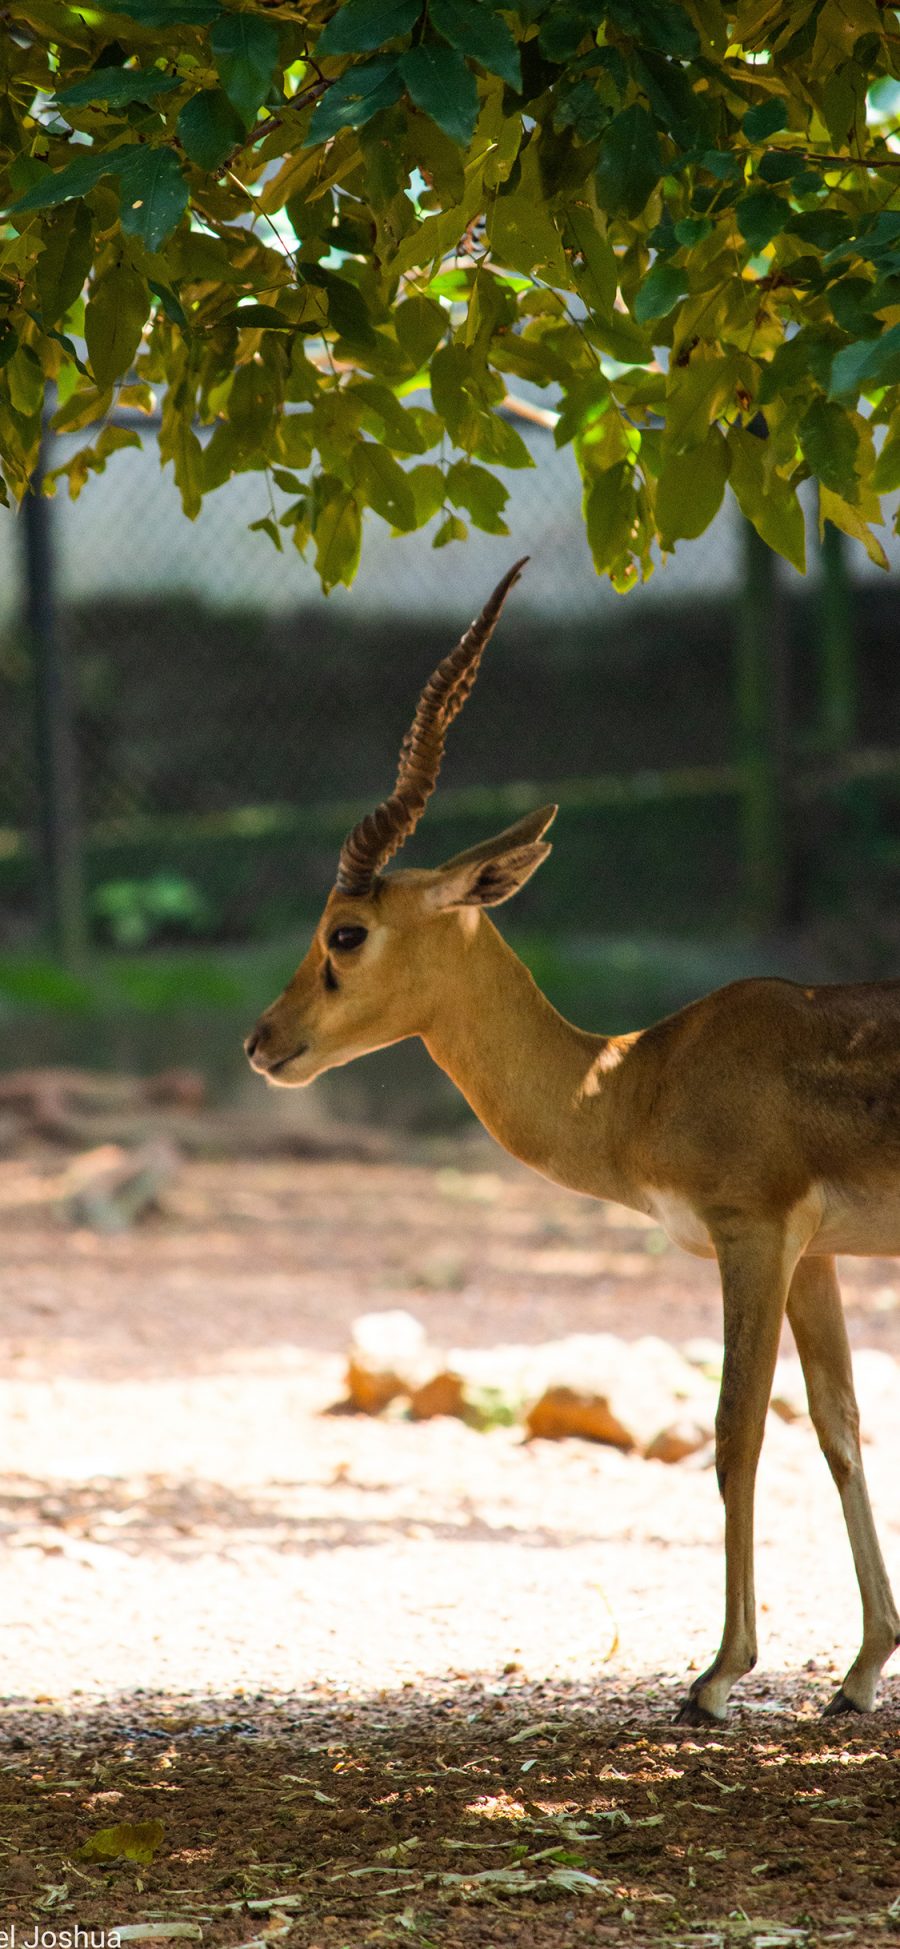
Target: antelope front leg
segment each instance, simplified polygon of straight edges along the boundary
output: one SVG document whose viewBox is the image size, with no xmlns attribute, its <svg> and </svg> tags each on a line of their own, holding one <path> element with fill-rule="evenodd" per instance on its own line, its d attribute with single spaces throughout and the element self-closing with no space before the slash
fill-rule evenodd
<svg viewBox="0 0 900 1949">
<path fill-rule="evenodd" d="M 725 1509 L 726 1598 L 724 1632 L 714 1663 L 695 1680 L 677 1716 L 678 1724 L 722 1724 L 727 1718 L 727 1701 L 734 1683 L 754 1667 L 757 1655 L 753 1555 L 753 1531 L 755 1480 L 775 1366 L 789 1278 L 794 1264 L 782 1231 L 715 1241 L 721 1271 L 724 1307 L 724 1365 L 716 1421 L 716 1470 Z"/>
<path fill-rule="evenodd" d="M 900 1640 L 900 1622 L 875 1531 L 859 1445 L 859 1418 L 853 1382 L 850 1350 L 833 1258 L 802 1259 L 795 1270 L 786 1305 L 804 1372 L 811 1415 L 821 1447 L 840 1494 L 862 1601 L 863 1639 L 860 1651 L 836 1695 L 825 1709 L 828 1714 L 872 1709 L 881 1669 Z"/>
</svg>

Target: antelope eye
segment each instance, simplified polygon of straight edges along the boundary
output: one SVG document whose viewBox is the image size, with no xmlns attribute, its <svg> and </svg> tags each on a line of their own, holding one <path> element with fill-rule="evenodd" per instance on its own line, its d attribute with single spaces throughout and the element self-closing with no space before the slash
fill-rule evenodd
<svg viewBox="0 0 900 1949">
<path fill-rule="evenodd" d="M 339 952 L 347 952 L 359 948 L 366 938 L 368 930 L 364 926 L 354 925 L 344 925 L 336 928 L 331 934 L 328 941 L 328 949 Z"/>
</svg>

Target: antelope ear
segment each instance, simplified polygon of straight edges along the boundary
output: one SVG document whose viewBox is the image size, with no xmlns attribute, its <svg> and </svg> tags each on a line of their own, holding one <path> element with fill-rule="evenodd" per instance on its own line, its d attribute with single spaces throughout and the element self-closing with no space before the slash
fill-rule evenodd
<svg viewBox="0 0 900 1949">
<path fill-rule="evenodd" d="M 442 910 L 467 906 L 493 906 L 511 898 L 528 879 L 553 849 L 541 838 L 554 819 L 558 808 L 553 804 L 526 816 L 500 834 L 454 857 L 437 870 L 428 891 L 427 902 L 433 909 Z"/>
</svg>

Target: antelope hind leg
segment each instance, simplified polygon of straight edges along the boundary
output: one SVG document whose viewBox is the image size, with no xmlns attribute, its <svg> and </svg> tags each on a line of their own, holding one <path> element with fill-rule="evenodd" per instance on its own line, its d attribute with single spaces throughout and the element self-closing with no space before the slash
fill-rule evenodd
<svg viewBox="0 0 900 1949">
<path fill-rule="evenodd" d="M 859 1421 L 846 1328 L 833 1258 L 801 1259 L 794 1273 L 786 1305 L 804 1372 L 810 1412 L 824 1454 L 840 1495 L 862 1601 L 863 1635 L 861 1650 L 825 1713 L 864 1712 L 872 1709 L 882 1667 L 900 1641 L 900 1622 L 876 1534 L 859 1446 Z"/>
<path fill-rule="evenodd" d="M 722 1279 L 724 1310 L 724 1365 L 716 1422 L 716 1469 L 725 1511 L 726 1599 L 723 1639 L 714 1662 L 695 1680 L 675 1722 L 696 1725 L 723 1724 L 727 1717 L 727 1701 L 734 1683 L 754 1667 L 757 1656 L 753 1562 L 753 1527 L 755 1482 L 790 1275 L 794 1261 L 783 1230 L 773 1227 L 726 1240 L 715 1240 Z"/>
</svg>

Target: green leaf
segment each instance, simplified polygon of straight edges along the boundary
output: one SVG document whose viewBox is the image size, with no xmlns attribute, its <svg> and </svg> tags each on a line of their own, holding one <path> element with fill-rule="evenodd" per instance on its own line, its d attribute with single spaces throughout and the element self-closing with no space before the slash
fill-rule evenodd
<svg viewBox="0 0 900 1949">
<path fill-rule="evenodd" d="M 145 27 L 173 28 L 184 25 L 192 26 L 205 25 L 220 18 L 223 10 L 218 0 L 112 0 L 102 11 L 125 16 Z"/>
<path fill-rule="evenodd" d="M 798 160 L 796 152 L 782 153 L 775 150 L 768 150 L 757 160 L 755 172 L 757 177 L 766 183 L 775 184 L 797 179 L 798 173 L 802 176 L 804 171 L 798 171 Z M 797 194 L 807 193 L 798 190 Z"/>
<path fill-rule="evenodd" d="M 478 95 L 475 80 L 462 55 L 454 49 L 423 42 L 403 55 L 399 63 L 401 77 L 412 101 L 436 122 L 450 138 L 464 148 L 468 148 L 473 136 L 478 113 Z"/>
<path fill-rule="evenodd" d="M 448 515 L 435 534 L 432 543 L 433 548 L 440 548 L 456 540 L 465 541 L 468 535 L 468 529 L 466 525 L 458 516 Z"/>
<path fill-rule="evenodd" d="M 253 125 L 259 108 L 269 93 L 279 56 L 279 34 L 271 21 L 248 12 L 224 14 L 213 26 L 210 38 L 215 63 L 226 95 L 248 129 Z"/>
<path fill-rule="evenodd" d="M 722 357 L 694 358 L 686 368 L 676 366 L 669 371 L 669 389 L 665 404 L 666 434 L 668 449 L 674 453 L 682 452 L 705 441 L 711 423 L 723 409 L 732 404 L 741 368 L 739 358 L 732 353 Z"/>
<path fill-rule="evenodd" d="M 450 45 L 478 63 L 489 72 L 500 76 L 513 90 L 520 91 L 522 83 L 521 62 L 519 50 L 504 20 L 495 12 L 477 0 L 430 0 L 429 19 L 432 26 Z"/>
<path fill-rule="evenodd" d="M 93 230 L 91 212 L 84 204 L 73 202 L 44 228 L 45 243 L 35 268 L 35 282 L 44 326 L 54 324 L 81 295 L 91 267 Z"/>
<path fill-rule="evenodd" d="M 702 146 L 715 138 L 715 121 L 706 95 L 695 91 L 689 74 L 677 64 L 656 53 L 645 51 L 633 58 L 636 79 L 648 97 L 653 112 L 659 122 L 683 149 L 694 149 Z"/>
<path fill-rule="evenodd" d="M 757 394 L 757 404 L 763 406 L 777 398 L 787 389 L 804 383 L 811 375 L 824 389 L 828 383 L 835 349 L 838 339 L 833 327 L 819 331 L 813 327 L 803 327 L 793 338 L 783 341 L 768 364 L 762 368 Z"/>
<path fill-rule="evenodd" d="M 868 525 L 859 508 L 849 504 L 823 484 L 820 488 L 819 499 L 820 528 L 824 531 L 825 522 L 829 521 L 852 538 L 860 542 L 875 565 L 887 571 L 890 566 L 883 547 Z M 876 500 L 874 510 L 875 518 L 880 519 L 881 512 Z"/>
<path fill-rule="evenodd" d="M 772 190 L 767 188 L 759 188 L 738 199 L 735 208 L 735 213 L 740 230 L 754 255 L 760 252 L 774 237 L 782 232 L 791 215 L 790 205 Z"/>
<path fill-rule="evenodd" d="M 856 227 L 854 219 L 840 211 L 822 208 L 815 210 L 792 215 L 784 227 L 788 234 L 795 235 L 824 251 L 831 251 L 854 236 Z"/>
<path fill-rule="evenodd" d="M 128 165 L 120 170 L 121 226 L 126 233 L 139 237 L 150 252 L 156 252 L 176 227 L 188 203 L 188 187 L 175 152 L 171 148 L 139 145 L 132 149 Z"/>
<path fill-rule="evenodd" d="M 328 482 L 327 496 L 316 517 L 313 530 L 316 548 L 316 567 L 326 594 L 339 583 L 349 586 L 353 581 L 359 562 L 362 532 L 361 512 L 358 501 L 352 491 L 330 477 L 321 477 Z"/>
<path fill-rule="evenodd" d="M 441 468 L 434 464 L 426 463 L 409 469 L 406 479 L 414 498 L 416 527 L 424 526 L 442 507 L 444 500 L 444 476 Z"/>
<path fill-rule="evenodd" d="M 292 331 L 296 329 L 294 322 L 274 306 L 267 304 L 250 302 L 246 304 L 242 304 L 226 314 L 222 322 L 233 325 L 239 329 L 262 328 Z"/>
<path fill-rule="evenodd" d="M 737 156 L 727 150 L 708 150 L 699 159 L 699 166 L 722 182 L 738 183 L 743 180 L 744 173 L 741 161 Z"/>
<path fill-rule="evenodd" d="M 602 373 L 596 372 L 579 381 L 568 390 L 554 432 L 554 441 L 558 448 L 568 443 L 588 425 L 608 410 L 610 397 L 610 383 Z"/>
<path fill-rule="evenodd" d="M 45 175 L 9 208 L 9 213 L 14 216 L 28 212 L 57 206 L 76 197 L 84 197 L 104 176 L 118 172 L 122 162 L 130 153 L 132 145 L 122 143 L 102 152 L 94 149 L 83 150 L 61 169 Z"/>
<path fill-rule="evenodd" d="M 55 98 L 56 104 L 62 107 L 93 103 L 101 103 L 114 107 L 134 101 L 149 102 L 157 95 L 179 87 L 179 78 L 163 74 L 157 68 L 143 69 L 135 67 L 101 67 L 58 93 Z"/>
<path fill-rule="evenodd" d="M 797 431 L 802 451 L 811 469 L 823 485 L 849 502 L 858 499 L 859 483 L 856 473 L 856 463 L 859 451 L 859 432 L 846 411 L 838 405 L 817 397 L 802 419 Z"/>
<path fill-rule="evenodd" d="M 508 499 L 508 491 L 494 475 L 470 461 L 462 460 L 455 463 L 449 470 L 446 481 L 446 497 L 456 506 L 465 508 L 478 528 L 489 533 L 505 535 L 510 531 L 500 515 Z"/>
<path fill-rule="evenodd" d="M 68 481 L 70 499 L 76 500 L 91 473 L 101 473 L 105 471 L 106 461 L 112 453 L 124 447 L 141 447 L 142 443 L 137 431 L 107 424 L 102 430 L 96 442 L 81 449 L 48 474 L 48 481 L 63 477 Z"/>
<path fill-rule="evenodd" d="M 712 427 L 704 443 L 681 453 L 664 453 L 657 485 L 656 514 L 662 546 L 668 550 L 680 538 L 696 538 L 707 529 L 717 513 L 722 501 L 729 468 L 729 453 L 725 440 L 717 428 Z"/>
<path fill-rule="evenodd" d="M 31 346 L 20 344 L 7 365 L 7 385 L 12 407 L 25 418 L 30 418 L 40 413 L 44 398 L 44 377 L 42 365 L 35 351 Z"/>
<path fill-rule="evenodd" d="M 674 238 L 679 245 L 692 248 L 713 232 L 714 224 L 709 217 L 690 217 L 681 219 L 674 225 Z"/>
<path fill-rule="evenodd" d="M 494 465 L 516 470 L 535 467 L 534 457 L 520 434 L 510 420 L 496 413 L 490 413 L 479 425 L 478 436 L 474 444 L 473 451 L 478 458 Z"/>
<path fill-rule="evenodd" d="M 861 392 L 868 392 L 900 380 L 900 322 L 886 331 L 877 339 L 868 339 L 849 345 L 837 352 L 832 362 L 829 392 L 830 399 L 854 398 Z"/>
<path fill-rule="evenodd" d="M 414 295 L 401 303 L 395 313 L 394 322 L 398 340 L 405 354 L 417 368 L 426 364 L 447 331 L 448 315 L 439 303 L 424 296 Z"/>
<path fill-rule="evenodd" d="M 185 105 L 178 118 L 177 127 L 178 136 L 189 159 L 206 171 L 215 172 L 244 134 L 244 124 L 223 89 L 206 89 L 193 96 Z"/>
<path fill-rule="evenodd" d="M 121 1823 L 95 1832 L 84 1844 L 79 1851 L 82 1858 L 98 1860 L 125 1860 L 146 1864 L 151 1863 L 163 1842 L 165 1830 L 161 1820 L 146 1820 Z"/>
<path fill-rule="evenodd" d="M 418 425 L 413 411 L 406 410 L 389 387 L 371 379 L 361 379 L 353 382 L 347 390 L 352 397 L 363 400 L 366 410 L 365 418 L 371 431 L 371 422 L 374 417 L 376 435 L 396 453 L 417 454 L 426 451 L 426 442 Z"/>
<path fill-rule="evenodd" d="M 283 541 L 277 525 L 271 516 L 263 516 L 248 524 L 250 532 L 263 532 L 272 540 L 278 552 L 283 554 Z"/>
<path fill-rule="evenodd" d="M 627 35 L 634 37 L 637 42 L 678 58 L 691 59 L 700 54 L 700 41 L 695 27 L 686 9 L 670 0 L 607 0 L 606 13 Z"/>
<path fill-rule="evenodd" d="M 279 424 L 279 443 L 282 456 L 289 466 L 305 468 L 310 464 L 313 449 L 312 430 L 312 415 L 308 413 L 285 413 Z"/>
<path fill-rule="evenodd" d="M 871 485 L 876 493 L 893 492 L 900 486 L 900 428 L 892 426 L 884 445 L 879 453 L 872 476 Z"/>
<path fill-rule="evenodd" d="M 369 504 L 379 516 L 396 529 L 407 533 L 417 526 L 415 496 L 404 471 L 386 448 L 365 441 L 354 452 L 352 468 L 354 484 L 361 487 Z"/>
<path fill-rule="evenodd" d="M 540 51 L 554 64 L 563 65 L 574 61 L 580 47 L 589 31 L 596 32 L 596 21 L 590 21 L 585 7 L 577 4 L 566 4 L 566 0 L 557 0 L 543 12 L 539 36 Z"/>
<path fill-rule="evenodd" d="M 743 513 L 770 547 L 785 558 L 801 573 L 805 573 L 805 528 L 803 512 L 794 489 L 769 466 L 768 442 L 734 426 L 727 437 L 731 457 L 730 482 Z"/>
<path fill-rule="evenodd" d="M 633 316 L 639 324 L 645 324 L 659 318 L 666 317 L 689 289 L 687 271 L 664 260 L 658 257 L 638 289 L 632 304 Z"/>
<path fill-rule="evenodd" d="M 403 85 L 397 60 L 391 56 L 380 56 L 357 65 L 331 84 L 317 104 L 304 143 L 304 147 L 311 147 L 327 140 L 345 128 L 359 128 L 366 124 L 376 113 L 395 102 L 401 94 Z"/>
<path fill-rule="evenodd" d="M 543 192 L 537 149 L 532 140 L 522 155 L 519 181 L 515 188 L 496 195 L 488 219 L 488 232 L 493 256 L 498 263 L 531 276 L 536 273 L 565 288 L 569 281 L 569 272 L 561 240 Z"/>
<path fill-rule="evenodd" d="M 618 286 L 618 262 L 608 238 L 603 235 L 590 211 L 584 206 L 572 205 L 566 212 L 567 229 L 576 248 L 583 257 L 585 295 L 589 295 L 592 302 L 605 316 L 612 312 Z"/>
<path fill-rule="evenodd" d="M 98 388 L 108 386 L 127 371 L 137 350 L 150 306 L 150 294 L 144 279 L 124 262 L 110 270 L 96 283 L 86 308 L 84 330 L 92 373 Z"/>
<path fill-rule="evenodd" d="M 298 281 L 322 290 L 325 295 L 329 322 L 338 334 L 350 343 L 364 347 L 371 347 L 375 340 L 371 319 L 364 295 L 348 276 L 325 270 L 322 266 L 303 263 L 298 266 Z"/>
<path fill-rule="evenodd" d="M 316 56 L 368 52 L 405 33 L 410 29 L 421 11 L 421 0 L 345 0 L 326 23 L 319 36 L 316 45 Z"/>
<path fill-rule="evenodd" d="M 856 61 L 847 61 L 829 75 L 822 89 L 822 99 L 825 122 L 833 143 L 839 145 L 849 140 L 858 116 L 861 120 L 865 112 L 866 78 Z"/>
<path fill-rule="evenodd" d="M 742 126 L 744 133 L 751 142 L 762 142 L 772 135 L 786 128 L 789 123 L 789 112 L 787 103 L 774 97 L 768 99 L 750 109 L 743 117 Z"/>
<path fill-rule="evenodd" d="M 628 549 L 635 516 L 635 505 L 631 469 L 625 461 L 601 472 L 586 490 L 584 502 L 584 514 L 588 539 L 596 570 L 601 573 L 609 569 Z"/>
<path fill-rule="evenodd" d="M 595 179 L 598 200 L 607 213 L 632 219 L 639 216 L 662 174 L 662 163 L 657 133 L 651 115 L 636 102 L 613 119 L 602 138 Z"/>
<path fill-rule="evenodd" d="M 159 299 L 164 315 L 184 332 L 188 330 L 188 321 L 184 310 L 175 292 L 168 286 L 152 278 L 147 280 L 150 291 Z"/>
<path fill-rule="evenodd" d="M 838 325 L 852 338 L 877 338 L 882 328 L 880 321 L 873 316 L 871 302 L 876 288 L 867 277 L 844 277 L 830 286 L 828 295 L 833 315 Z"/>
<path fill-rule="evenodd" d="M 571 126 L 584 142 L 590 142 L 599 137 L 611 118 L 611 109 L 602 99 L 587 77 L 583 76 L 572 84 L 560 90 L 554 115 L 554 127 L 557 131 Z"/>
<path fill-rule="evenodd" d="M 99 390 L 90 384 L 79 386 L 57 410 L 52 419 L 51 424 L 55 432 L 73 432 L 98 421 L 107 413 L 112 401 L 111 386 Z"/>
<path fill-rule="evenodd" d="M 471 353 L 459 342 L 438 348 L 432 359 L 430 370 L 430 386 L 434 408 L 455 441 L 460 440 L 475 405 L 466 384 L 473 379 L 473 362 Z"/>
</svg>

